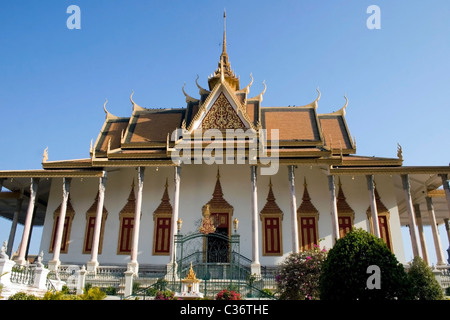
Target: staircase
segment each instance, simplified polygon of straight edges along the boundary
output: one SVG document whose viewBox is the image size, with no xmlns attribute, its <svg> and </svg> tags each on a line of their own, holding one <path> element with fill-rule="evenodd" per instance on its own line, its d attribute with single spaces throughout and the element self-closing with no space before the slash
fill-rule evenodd
<svg viewBox="0 0 450 320">
<path fill-rule="evenodd" d="M 46 289 L 40 289 L 24 284 L 20 284 L 10 283 L 12 284 L 8 286 L 3 288 L 0 294 L 0 300 L 8 300 L 9 297 L 19 292 L 23 292 L 27 294 L 31 294 L 39 298 L 42 298 L 48 290 Z"/>
</svg>

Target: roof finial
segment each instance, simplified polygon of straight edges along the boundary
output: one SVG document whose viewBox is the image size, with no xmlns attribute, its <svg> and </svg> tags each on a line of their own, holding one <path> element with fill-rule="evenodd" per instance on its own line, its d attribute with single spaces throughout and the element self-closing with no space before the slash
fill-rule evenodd
<svg viewBox="0 0 450 320">
<path fill-rule="evenodd" d="M 226 12 L 224 8 L 224 13 L 223 17 L 224 19 L 224 23 L 223 40 L 223 52 L 221 53 L 226 53 Z"/>
</svg>

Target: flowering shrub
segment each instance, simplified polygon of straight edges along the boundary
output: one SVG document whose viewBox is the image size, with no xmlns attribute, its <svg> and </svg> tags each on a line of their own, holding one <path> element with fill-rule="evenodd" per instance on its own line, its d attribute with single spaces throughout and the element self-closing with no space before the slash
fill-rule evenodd
<svg viewBox="0 0 450 320">
<path fill-rule="evenodd" d="M 226 289 L 225 289 L 216 294 L 215 300 L 241 300 L 241 295 L 238 293 L 234 291 L 230 291 Z"/>
<path fill-rule="evenodd" d="M 323 262 L 324 262 L 327 256 L 327 251 L 324 249 L 321 250 L 319 245 L 315 245 L 313 249 L 297 253 L 292 253 L 280 264 L 279 273 L 276 277 L 276 281 L 281 300 L 319 300 L 319 280 Z"/>
<path fill-rule="evenodd" d="M 165 290 L 163 291 L 158 291 L 155 296 L 154 300 L 177 300 L 176 296 L 175 298 L 174 296 L 174 292 L 173 292 L 169 290 Z"/>
</svg>

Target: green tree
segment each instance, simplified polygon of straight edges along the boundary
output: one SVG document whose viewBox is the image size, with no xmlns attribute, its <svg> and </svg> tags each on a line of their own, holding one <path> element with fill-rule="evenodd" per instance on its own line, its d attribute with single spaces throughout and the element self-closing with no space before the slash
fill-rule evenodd
<svg viewBox="0 0 450 320">
<path fill-rule="evenodd" d="M 320 280 L 320 298 L 324 300 L 379 300 L 410 299 L 409 290 L 410 286 L 407 274 L 403 265 L 399 263 L 395 256 L 381 239 L 376 237 L 363 229 L 353 229 L 344 237 L 337 240 L 333 248 L 329 250 L 328 256 L 323 265 Z M 379 282 L 379 288 L 368 285 L 369 279 L 373 276 L 378 276 Z M 379 274 L 368 272 L 369 266 L 376 266 Z"/>
<path fill-rule="evenodd" d="M 411 289 L 412 299 L 419 300 L 440 300 L 444 299 L 443 291 L 437 280 L 434 275 L 430 267 L 419 257 L 415 257 L 411 263 L 407 273 L 411 284 Z"/>
</svg>

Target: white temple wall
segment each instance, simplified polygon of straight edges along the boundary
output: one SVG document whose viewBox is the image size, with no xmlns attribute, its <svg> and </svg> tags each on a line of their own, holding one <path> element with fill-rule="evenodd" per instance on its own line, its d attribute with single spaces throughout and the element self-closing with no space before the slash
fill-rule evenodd
<svg viewBox="0 0 450 320">
<path fill-rule="evenodd" d="M 278 173 L 273 176 L 260 175 L 259 168 L 257 179 L 259 248 L 261 265 L 275 265 L 282 261 L 292 250 L 290 189 L 287 166 L 280 166 Z M 106 187 L 104 204 L 108 212 L 103 239 L 103 251 L 98 257 L 100 265 L 120 264 L 125 266 L 130 260 L 130 255 L 118 255 L 117 250 L 120 224 L 119 215 L 129 196 L 133 179 L 135 183 L 135 192 L 137 196 L 137 172 L 135 168 L 121 168 L 108 173 Z M 138 255 L 138 264 L 167 264 L 170 260 L 169 256 L 152 256 L 154 226 L 153 221 L 153 213 L 160 204 L 167 177 L 169 197 L 172 207 L 174 202 L 174 167 L 147 167 L 145 171 Z M 212 197 L 215 185 L 218 165 L 192 165 L 182 165 L 181 172 L 179 215 L 183 222 L 181 233 L 185 234 L 197 232 L 202 216 L 202 208 Z M 241 254 L 251 259 L 252 255 L 252 220 L 250 166 L 237 165 L 220 165 L 220 179 L 224 197 L 234 208 L 232 220 L 236 217 L 239 221 L 240 247 Z M 83 254 L 84 237 L 86 222 L 86 212 L 94 202 L 98 189 L 99 178 L 74 178 L 71 183 L 70 194 L 71 203 L 76 213 L 73 220 L 68 253 L 61 253 L 60 259 L 63 264 L 71 263 L 86 264 L 91 258 L 90 254 Z M 298 208 L 302 201 L 305 177 L 311 201 L 319 212 L 318 227 L 320 246 L 328 249 L 332 247 L 331 230 L 330 197 L 327 174 L 320 167 L 298 166 L 295 170 L 296 206 Z M 283 212 L 282 232 L 283 240 L 283 256 L 262 256 L 262 231 L 259 213 L 265 205 L 271 179 L 276 202 Z M 354 227 L 370 230 L 366 212 L 370 204 L 365 176 L 342 176 L 341 181 L 346 200 L 355 213 Z M 393 248 L 399 262 L 404 262 L 403 245 L 392 176 L 384 175 L 375 177 L 376 186 L 382 201 L 390 212 L 390 224 Z M 44 261 L 50 261 L 54 255 L 49 250 L 53 225 L 53 215 L 62 198 L 62 179 L 53 179 L 48 204 L 40 250 L 44 251 Z M 339 189 L 339 178 L 335 178 L 337 196 Z"/>
</svg>

